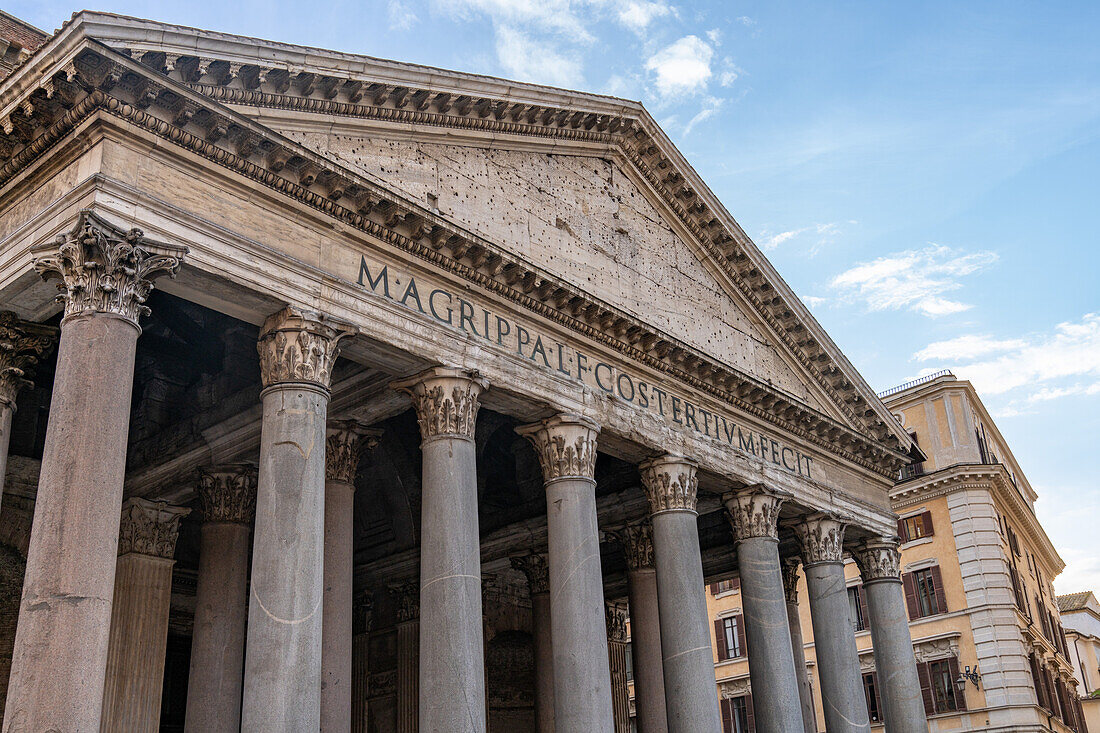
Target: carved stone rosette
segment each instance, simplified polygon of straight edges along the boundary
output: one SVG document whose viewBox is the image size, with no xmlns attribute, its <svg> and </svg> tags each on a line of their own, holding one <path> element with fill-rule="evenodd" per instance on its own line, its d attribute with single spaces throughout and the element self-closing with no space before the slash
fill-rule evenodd
<svg viewBox="0 0 1100 733">
<path fill-rule="evenodd" d="M 330 420 L 327 427 L 326 448 L 326 481 L 333 481 L 353 485 L 362 453 L 372 449 L 377 445 L 381 435 L 381 431 L 368 428 L 354 420 Z"/>
<path fill-rule="evenodd" d="M 329 318 L 322 314 L 293 306 L 289 306 L 267 318 L 261 331 L 257 346 L 260 359 L 262 383 L 265 388 L 284 383 L 306 383 L 316 385 L 326 390 L 330 387 L 332 369 L 338 355 L 340 339 L 358 334 L 358 329 L 352 325 Z"/>
<path fill-rule="evenodd" d="M 405 623 L 419 619 L 420 611 L 420 591 L 419 582 L 415 580 L 408 580 L 389 587 L 390 592 L 394 594 L 397 600 L 396 617 L 398 623 Z"/>
<path fill-rule="evenodd" d="M 801 564 L 800 558 L 796 557 L 789 557 L 783 559 L 781 563 L 782 579 L 786 602 L 790 604 L 797 604 L 798 600 L 797 588 L 799 571 Z"/>
<path fill-rule="evenodd" d="M 651 515 L 669 511 L 683 511 L 696 512 L 698 479 L 696 475 L 697 465 L 695 461 L 681 456 L 668 455 L 647 460 L 638 466 L 649 502 Z"/>
<path fill-rule="evenodd" d="M 723 499 L 735 542 L 756 538 L 766 538 L 778 540 L 778 532 L 777 525 L 780 507 L 787 496 L 779 492 L 768 489 L 762 486 L 754 486 L 726 495 Z"/>
<path fill-rule="evenodd" d="M 415 407 L 423 441 L 446 437 L 474 439 L 480 394 L 488 387 L 488 381 L 480 377 L 476 371 L 446 367 L 436 367 L 410 378 L 393 382 L 391 387 L 410 396 Z"/>
<path fill-rule="evenodd" d="M 251 525 L 255 513 L 257 484 L 257 468 L 250 464 L 229 464 L 218 466 L 214 466 L 200 470 L 198 496 L 204 522 L 221 522 Z"/>
<path fill-rule="evenodd" d="M 619 529 L 607 532 L 621 545 L 629 570 L 651 569 L 655 568 L 654 552 L 652 538 L 652 525 L 648 518 L 640 522 L 629 524 Z"/>
<path fill-rule="evenodd" d="M 616 602 L 607 602 L 605 606 L 608 642 L 615 642 L 624 643 L 628 640 L 627 629 L 627 615 L 622 605 Z"/>
<path fill-rule="evenodd" d="M 355 594 L 352 607 L 352 619 L 353 635 L 357 635 L 369 633 L 372 627 L 374 601 L 372 592 L 365 590 Z"/>
<path fill-rule="evenodd" d="M 154 502 L 135 497 L 123 501 L 118 550 L 118 555 L 137 554 L 173 560 L 180 520 L 190 513 L 191 509 L 173 506 L 163 502 Z"/>
<path fill-rule="evenodd" d="M 803 563 L 808 567 L 814 564 L 828 562 L 843 563 L 843 545 L 844 523 L 834 515 L 819 513 L 805 518 L 794 526 L 795 531 L 801 546 Z"/>
<path fill-rule="evenodd" d="M 68 234 L 60 235 L 53 244 L 37 248 L 33 253 L 35 270 L 46 280 L 60 278 L 58 301 L 64 304 L 66 318 L 85 313 L 110 313 L 126 319 L 137 327 L 140 317 L 151 312 L 144 304 L 156 278 L 165 275 L 172 277 L 177 273 L 188 250 L 184 247 L 148 241 L 140 229 L 125 230 L 110 223 L 90 210 L 82 210 L 79 215 L 76 225 Z"/>
<path fill-rule="evenodd" d="M 49 352 L 55 346 L 58 330 L 55 328 L 21 320 L 14 312 L 4 311 L 0 313 L 0 404 L 6 404 L 14 409 L 18 392 L 22 387 L 31 385 L 30 378 L 39 359 Z"/>
<path fill-rule="evenodd" d="M 864 583 L 885 580 L 901 582 L 899 542 L 897 538 L 882 538 L 876 541 L 866 541 L 852 554 L 859 568 Z"/>
<path fill-rule="evenodd" d="M 548 567 L 545 556 L 533 553 L 525 556 L 511 557 L 511 564 L 513 568 L 524 573 L 528 583 L 530 595 L 544 594 L 549 592 L 549 582 Z"/>
<path fill-rule="evenodd" d="M 537 423 L 519 427 L 515 430 L 533 445 L 541 465 L 545 482 L 561 479 L 584 479 L 593 481 L 597 451 L 597 439 L 600 429 L 596 423 L 578 415 L 562 414 Z"/>
</svg>

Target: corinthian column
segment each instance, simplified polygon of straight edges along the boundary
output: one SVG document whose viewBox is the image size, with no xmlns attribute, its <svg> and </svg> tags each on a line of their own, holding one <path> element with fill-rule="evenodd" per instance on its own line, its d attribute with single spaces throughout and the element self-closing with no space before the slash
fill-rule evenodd
<svg viewBox="0 0 1100 733">
<path fill-rule="evenodd" d="M 397 595 L 398 602 L 396 620 L 397 646 L 396 693 L 397 712 L 396 733 L 417 733 L 418 729 L 419 693 L 419 639 L 420 593 L 419 582 L 409 581 L 390 589 Z"/>
<path fill-rule="evenodd" d="M 523 572 L 527 579 L 532 606 L 532 623 L 533 627 L 536 681 L 535 700 L 537 733 L 555 733 L 554 716 L 554 677 L 549 586 L 549 572 L 545 558 L 537 553 L 510 559 L 514 568 Z"/>
<path fill-rule="evenodd" d="M 321 666 L 326 422 L 331 371 L 336 359 L 339 340 L 356 332 L 353 327 L 328 320 L 319 314 L 289 307 L 267 318 L 259 338 L 263 409 L 245 667 L 242 730 L 317 730 L 320 725 L 320 684 Z"/>
<path fill-rule="evenodd" d="M 186 733 L 238 733 L 240 726 L 247 612 L 249 542 L 256 501 L 256 467 L 248 464 L 229 464 L 201 470 L 198 494 L 203 520 L 200 532 L 199 561 L 185 722 Z"/>
<path fill-rule="evenodd" d="M 0 500 L 6 475 L 6 465 L 10 443 L 11 425 L 18 392 L 22 387 L 31 385 L 29 377 L 39 359 L 52 349 L 57 337 L 57 329 L 30 322 L 20 320 L 14 312 L 0 312 Z"/>
<path fill-rule="evenodd" d="M 807 585 L 826 726 L 829 733 L 866 733 L 870 728 L 854 634 L 851 626 L 846 583 L 843 566 L 843 543 L 844 524 L 832 515 L 814 514 L 794 526 L 801 545 Z"/>
<path fill-rule="evenodd" d="M 900 557 L 897 538 L 885 538 L 878 541 L 862 543 L 854 555 L 861 572 L 864 590 L 866 594 L 874 656 L 883 703 L 885 720 L 890 733 L 922 733 L 928 729 L 909 628 L 900 573 Z"/>
<path fill-rule="evenodd" d="M 351 729 L 353 733 L 368 733 L 369 716 L 368 711 L 370 689 L 369 645 L 373 616 L 373 594 L 369 591 L 362 591 L 356 595 L 353 602 L 352 655 L 353 664 L 352 675 L 352 708 Z"/>
<path fill-rule="evenodd" d="M 176 273 L 187 249 L 147 241 L 140 230 L 123 231 L 85 210 L 72 231 L 54 244 L 35 250 L 35 269 L 45 278 L 59 278 L 64 307 L 56 371 L 40 475 L 5 714 L 4 731 L 94 731 L 99 728 L 102 710 L 135 356 L 139 317 L 149 312 L 144 303 L 157 277 Z"/>
<path fill-rule="evenodd" d="M 324 543 L 321 705 L 321 730 L 325 733 L 350 733 L 352 716 L 353 608 L 353 540 L 355 480 L 362 451 L 376 445 L 380 433 L 369 429 L 355 421 L 330 421 L 327 430 L 324 523 Z"/>
<path fill-rule="evenodd" d="M 800 623 L 797 586 L 798 573 L 801 562 L 796 556 L 783 560 L 783 581 L 792 650 L 805 733 L 816 733 L 816 717 L 814 711 L 813 700 L 805 656 L 804 641 Z"/>
<path fill-rule="evenodd" d="M 104 733 L 116 731 L 133 731 L 137 733 L 155 733 L 159 727 L 174 555 L 180 519 L 191 510 L 132 497 L 124 503 L 121 521 L 102 721 L 98 729 Z"/>
<path fill-rule="evenodd" d="M 696 507 L 697 483 L 695 462 L 684 457 L 667 455 L 644 462 L 638 467 L 650 504 L 660 615 L 660 623 L 668 729 L 673 733 L 710 733 L 721 729 L 714 675 L 714 667 L 698 536 Z"/>
<path fill-rule="evenodd" d="M 639 730 L 645 733 L 661 733 L 668 730 L 665 698 L 657 580 L 655 566 L 651 523 L 647 518 L 613 533 L 623 549 L 627 564 L 628 588 L 636 713 Z"/>
<path fill-rule="evenodd" d="M 626 670 L 626 650 L 628 641 L 626 623 L 626 613 L 620 604 L 608 602 L 606 608 L 609 662 L 612 698 L 614 728 L 617 733 L 629 733 L 630 724 L 629 707 L 629 691 Z"/>
<path fill-rule="evenodd" d="M 591 420 L 573 415 L 560 415 L 516 430 L 534 445 L 543 471 L 547 501 L 547 517 L 551 619 L 553 647 L 555 723 L 558 733 L 612 733 L 613 718 L 602 577 L 595 498 L 596 437 L 600 429 Z"/>
<path fill-rule="evenodd" d="M 420 646 L 419 727 L 426 732 L 484 733 L 486 725 L 480 548 L 476 467 L 475 427 L 480 394 L 489 385 L 474 372 L 450 368 L 434 368 L 413 378 L 394 383 L 393 387 L 412 396 L 422 434 L 422 473 L 420 609 L 423 628 L 432 630 L 432 643 Z"/>
<path fill-rule="evenodd" d="M 778 551 L 777 521 L 783 496 L 760 487 L 752 487 L 726 497 L 725 502 L 736 548 L 741 588 L 750 675 L 754 699 L 756 727 L 760 733 L 789 733 L 803 729 L 795 667 Z"/>
</svg>

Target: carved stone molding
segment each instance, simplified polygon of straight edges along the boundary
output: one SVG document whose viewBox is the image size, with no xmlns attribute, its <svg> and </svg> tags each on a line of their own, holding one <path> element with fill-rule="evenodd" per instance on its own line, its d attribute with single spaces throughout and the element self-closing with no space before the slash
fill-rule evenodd
<svg viewBox="0 0 1100 733">
<path fill-rule="evenodd" d="M 14 409 L 18 392 L 22 387 L 31 385 L 30 379 L 39 359 L 47 354 L 56 344 L 58 329 L 22 320 L 12 311 L 2 311 L 0 315 L 0 404 L 6 404 Z"/>
<path fill-rule="evenodd" d="M 419 582 L 415 580 L 409 580 L 389 586 L 390 592 L 395 596 L 397 603 L 396 614 L 397 623 L 405 623 L 418 620 L 420 613 L 420 591 Z"/>
<path fill-rule="evenodd" d="M 886 580 L 901 582 L 900 569 L 900 555 L 897 538 L 884 538 L 877 541 L 864 542 L 853 554 L 854 559 L 858 566 L 864 583 L 868 583 L 873 581 Z"/>
<path fill-rule="evenodd" d="M 548 568 L 545 556 L 533 553 L 528 555 L 510 558 L 513 568 L 522 572 L 526 576 L 531 596 L 549 592 L 549 581 Z"/>
<path fill-rule="evenodd" d="M 593 480 L 597 453 L 597 438 L 600 428 L 595 422 L 577 415 L 562 414 L 534 424 L 519 427 L 515 430 L 533 445 L 543 471 L 544 481 L 548 482 L 565 478 L 575 478 Z"/>
<path fill-rule="evenodd" d="M 109 313 L 125 318 L 137 327 L 140 317 L 151 312 L 144 304 L 156 278 L 165 275 L 172 277 L 177 273 L 188 250 L 184 247 L 148 241 L 140 229 L 125 230 L 110 223 L 90 210 L 82 210 L 72 231 L 58 237 L 54 244 L 37 248 L 32 252 L 34 268 L 44 280 L 60 279 L 58 301 L 64 304 L 66 318 L 85 313 Z"/>
<path fill-rule="evenodd" d="M 843 563 L 843 537 L 845 525 L 841 520 L 830 514 L 819 513 L 808 516 L 793 526 L 802 549 L 802 560 L 807 567 L 817 563 L 830 562 Z"/>
<path fill-rule="evenodd" d="M 720 683 L 719 688 L 719 699 L 727 699 L 744 696 L 751 692 L 751 683 L 748 675 L 740 678 Z"/>
<path fill-rule="evenodd" d="M 754 486 L 726 495 L 723 499 L 735 542 L 755 538 L 768 538 L 778 540 L 777 522 L 780 508 L 786 497 L 783 493 L 770 490 L 762 486 Z"/>
<path fill-rule="evenodd" d="M 797 590 L 799 573 L 801 562 L 800 558 L 796 557 L 788 557 L 781 561 L 782 578 L 785 597 L 787 603 L 792 604 L 797 604 L 798 600 L 798 594 Z"/>
<path fill-rule="evenodd" d="M 204 522 L 224 522 L 251 525 L 255 512 L 257 484 L 257 468 L 250 464 L 229 464 L 218 466 L 214 466 L 200 470 L 198 496 Z"/>
<path fill-rule="evenodd" d="M 621 545 L 629 570 L 650 569 L 655 567 L 654 553 L 652 537 L 652 523 L 648 518 L 639 522 L 629 524 L 619 529 L 607 532 Z"/>
<path fill-rule="evenodd" d="M 173 560 L 180 520 L 190 513 L 191 509 L 173 506 L 163 502 L 154 502 L 134 497 L 123 502 L 118 549 L 118 555 L 135 554 L 145 555 Z"/>
<path fill-rule="evenodd" d="M 695 461 L 682 456 L 667 455 L 656 458 L 649 459 L 638 466 L 649 502 L 651 514 L 669 511 L 696 511 L 697 491 L 698 482 L 696 477 L 697 465 Z"/>
<path fill-rule="evenodd" d="M 327 390 L 330 385 L 332 369 L 337 358 L 339 341 L 345 337 L 355 335 L 359 330 L 352 325 L 329 318 L 325 315 L 292 306 L 289 306 L 267 318 L 261 331 L 257 346 L 260 358 L 262 383 L 265 388 L 282 383 L 309 383 Z"/>
<path fill-rule="evenodd" d="M 368 428 L 360 422 L 353 420 L 330 420 L 327 427 L 326 450 L 326 481 L 333 481 L 353 485 L 355 480 L 360 459 L 364 451 L 369 451 L 376 446 L 381 436 L 381 431 Z"/>
<path fill-rule="evenodd" d="M 948 637 L 918 642 L 913 645 L 914 655 L 917 663 L 939 660 L 959 656 L 959 640 L 957 636 Z"/>
<path fill-rule="evenodd" d="M 356 593 L 353 599 L 352 612 L 352 621 L 353 635 L 357 635 L 369 633 L 372 629 L 374 600 L 372 592 L 366 590 Z"/>
<path fill-rule="evenodd" d="M 615 602 L 606 602 L 605 608 L 608 642 L 615 642 L 624 643 L 628 641 L 627 627 L 627 614 L 622 604 Z"/>
<path fill-rule="evenodd" d="M 480 377 L 476 371 L 446 367 L 435 367 L 415 376 L 391 383 L 391 387 L 410 396 L 415 407 L 423 441 L 446 437 L 474 439 L 480 394 L 488 387 L 488 381 Z"/>
</svg>

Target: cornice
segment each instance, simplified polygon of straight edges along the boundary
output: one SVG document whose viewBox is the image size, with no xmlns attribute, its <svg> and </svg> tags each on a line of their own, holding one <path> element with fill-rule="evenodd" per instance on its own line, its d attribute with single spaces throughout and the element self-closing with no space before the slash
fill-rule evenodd
<svg viewBox="0 0 1100 733">
<path fill-rule="evenodd" d="M 95 112 L 104 112 L 124 120 L 402 250 L 659 371 L 845 459 L 888 477 L 906 460 L 884 422 L 873 430 L 874 440 L 809 407 L 772 386 L 709 357 L 483 239 L 460 228 L 365 177 L 349 171 L 210 100 L 169 75 L 167 66 L 154 70 L 89 41 L 26 93 L 25 105 L 16 104 L 0 124 L 0 186 L 5 184 Z M 654 150 L 638 148 L 647 136 L 636 120 L 608 121 L 604 132 L 602 120 L 557 114 L 536 117 L 548 134 L 593 137 L 616 134 L 623 143 L 629 136 L 640 169 L 653 183 L 656 171 L 670 164 Z M 684 221 L 706 247 L 721 247 L 727 262 L 743 262 L 750 266 L 744 279 L 730 267 L 727 273 L 752 294 L 758 307 L 780 306 L 784 301 L 765 275 L 712 217 L 705 226 Z M 790 348 L 814 375 L 839 374 L 830 393 L 857 425 L 861 419 L 851 411 L 861 401 L 850 382 L 824 352 L 811 357 L 791 334 L 807 331 L 789 307 L 783 318 L 771 317 Z M 697 218 L 712 210 L 697 195 L 682 192 L 668 199 L 672 209 Z M 483 125 L 520 125 L 498 119 L 493 111 L 480 118 Z M 442 119 L 455 116 L 441 113 L 439 97 L 426 97 Z M 671 171 L 655 183 L 670 187 L 675 177 Z M 467 124 L 484 109 L 466 109 Z M 530 114 L 532 105 L 523 105 L 522 115 Z"/>
</svg>

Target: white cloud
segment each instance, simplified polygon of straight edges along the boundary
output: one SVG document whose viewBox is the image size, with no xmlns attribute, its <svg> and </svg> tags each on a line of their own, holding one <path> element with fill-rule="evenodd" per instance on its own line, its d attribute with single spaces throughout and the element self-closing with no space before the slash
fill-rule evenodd
<svg viewBox="0 0 1100 733">
<path fill-rule="evenodd" d="M 920 361 L 937 360 L 968 360 L 994 353 L 1001 352 L 1022 347 L 1027 343 L 1020 339 L 1009 339 L 999 340 L 983 335 L 965 335 L 951 339 L 932 343 L 914 354 L 914 358 Z"/>
<path fill-rule="evenodd" d="M 550 44 L 533 38 L 517 29 L 506 26 L 497 29 L 496 48 L 499 62 L 505 70 L 519 80 L 573 88 L 583 85 L 582 65 L 579 57 L 561 53 Z"/>
<path fill-rule="evenodd" d="M 997 260 L 996 252 L 985 251 L 965 254 L 948 247 L 934 244 L 920 250 L 909 250 L 878 258 L 870 262 L 861 263 L 833 278 L 830 284 L 845 299 L 851 301 L 862 300 L 871 310 L 894 310 L 907 309 L 932 317 L 956 313 L 969 309 L 970 305 L 943 297 L 947 293 L 961 288 L 960 278 L 977 273 Z"/>
<path fill-rule="evenodd" d="M 397 30 L 401 31 L 410 29 L 418 22 L 419 18 L 407 3 L 400 0 L 389 0 L 388 5 L 388 10 L 389 26 L 391 30 Z"/>
<path fill-rule="evenodd" d="M 715 97 L 707 97 L 704 101 L 704 106 L 688 123 L 684 128 L 683 135 L 687 136 L 696 125 L 714 116 L 721 108 L 723 104 L 723 100 Z"/>
<path fill-rule="evenodd" d="M 497 27 L 499 37 L 501 30 L 527 26 L 541 31 L 557 33 L 577 42 L 590 43 L 595 39 L 587 30 L 588 23 L 581 17 L 580 12 L 585 4 L 568 0 L 436 0 L 436 4 L 453 15 L 465 19 L 477 14 L 487 15 Z"/>
<path fill-rule="evenodd" d="M 814 296 L 802 296 L 802 300 L 810 309 L 819 307 L 827 303 L 827 299 L 822 297 Z"/>
<path fill-rule="evenodd" d="M 750 17 L 746 16 L 739 16 L 736 20 L 746 27 L 750 27 L 755 25 L 756 21 Z"/>
<path fill-rule="evenodd" d="M 744 71 L 733 62 L 729 57 L 722 59 L 721 70 L 718 77 L 719 84 L 724 87 L 731 87 L 737 79 L 744 74 Z"/>
<path fill-rule="evenodd" d="M 661 97 L 669 98 L 679 95 L 690 95 L 703 91 L 712 76 L 711 62 L 714 54 L 712 47 L 695 35 L 688 35 L 665 47 L 650 57 L 646 62 L 646 69 L 654 74 L 656 88 Z"/>
<path fill-rule="evenodd" d="M 707 31 L 706 35 L 708 39 L 712 45 L 716 46 L 720 45 L 721 41 L 721 30 L 718 28 L 714 28 Z"/>
<path fill-rule="evenodd" d="M 831 222 L 827 223 L 820 223 L 772 234 L 766 230 L 762 232 L 763 240 L 761 246 L 767 252 L 775 249 L 782 244 L 788 241 L 799 238 L 808 233 L 815 233 L 814 242 L 807 251 L 810 256 L 814 256 L 825 246 L 832 243 L 840 232 L 841 222 Z M 855 220 L 850 220 L 848 224 L 857 224 Z"/>
<path fill-rule="evenodd" d="M 620 23 L 641 36 L 653 20 L 673 14 L 673 10 L 670 6 L 662 2 L 653 2 L 641 0 L 628 0 L 619 3 L 616 12 L 617 17 Z"/>
</svg>

